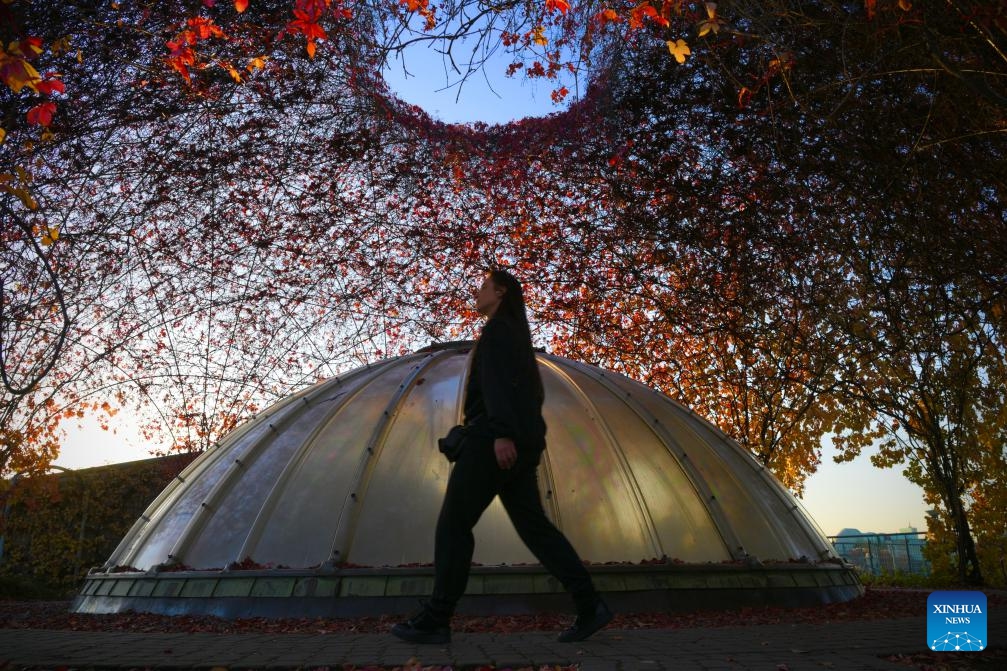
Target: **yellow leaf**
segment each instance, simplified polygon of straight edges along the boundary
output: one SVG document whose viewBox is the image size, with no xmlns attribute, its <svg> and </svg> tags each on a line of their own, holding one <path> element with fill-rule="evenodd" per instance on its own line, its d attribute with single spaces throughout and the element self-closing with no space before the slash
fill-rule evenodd
<svg viewBox="0 0 1007 671">
<path fill-rule="evenodd" d="M 46 232 L 42 235 L 41 240 L 41 244 L 44 246 L 49 246 L 59 239 L 59 229 L 54 227 L 47 227 Z"/>
<path fill-rule="evenodd" d="M 10 187 L 4 184 L 0 184 L 0 191 L 8 192 L 17 197 L 28 209 L 33 210 L 37 208 L 37 204 L 31 196 L 27 189 Z"/>
<path fill-rule="evenodd" d="M 540 25 L 534 28 L 533 33 L 533 42 L 538 45 L 542 46 L 546 46 L 548 43 L 548 39 L 544 35 L 544 27 Z"/>
<path fill-rule="evenodd" d="M 231 77 L 238 83 L 242 83 L 242 78 L 240 73 L 236 70 L 232 64 L 226 61 L 220 61 L 221 67 L 228 71 Z"/>
<path fill-rule="evenodd" d="M 12 89 L 14 93 L 18 93 L 26 86 L 37 93 L 36 83 L 40 82 L 42 78 L 32 65 L 22 58 L 7 58 L 8 63 L 5 66 L 4 82 Z"/>
<path fill-rule="evenodd" d="M 699 36 L 701 37 L 706 35 L 711 32 L 718 35 L 721 22 L 716 13 L 717 3 L 707 2 L 705 7 L 708 17 L 708 19 L 701 22 L 699 26 Z"/>
<path fill-rule="evenodd" d="M 79 64 L 82 64 L 83 60 L 82 52 L 79 48 L 77 52 L 76 58 Z"/>
<path fill-rule="evenodd" d="M 63 53 L 69 53 L 71 46 L 69 36 L 65 36 L 53 42 L 50 46 L 50 50 L 53 55 L 57 56 Z"/>
<path fill-rule="evenodd" d="M 667 41 L 667 45 L 671 55 L 675 57 L 676 61 L 680 64 L 684 63 L 688 55 L 691 55 L 691 51 L 685 40 L 679 39 L 676 41 Z"/>
</svg>

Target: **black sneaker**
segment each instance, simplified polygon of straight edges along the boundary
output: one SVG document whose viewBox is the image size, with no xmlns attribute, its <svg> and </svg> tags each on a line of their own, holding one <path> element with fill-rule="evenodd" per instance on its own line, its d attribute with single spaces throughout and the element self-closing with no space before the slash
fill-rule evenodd
<svg viewBox="0 0 1007 671">
<path fill-rule="evenodd" d="M 613 619 L 613 614 L 605 602 L 599 599 L 591 612 L 579 614 L 571 627 L 565 630 L 559 635 L 557 640 L 561 642 L 572 642 L 581 641 L 586 639 L 608 624 Z"/>
<path fill-rule="evenodd" d="M 401 639 L 411 643 L 426 644 L 445 644 L 450 642 L 450 629 L 448 619 L 437 616 L 429 606 L 424 605 L 423 609 L 416 615 L 404 622 L 394 625 L 391 630 L 392 634 Z"/>
</svg>

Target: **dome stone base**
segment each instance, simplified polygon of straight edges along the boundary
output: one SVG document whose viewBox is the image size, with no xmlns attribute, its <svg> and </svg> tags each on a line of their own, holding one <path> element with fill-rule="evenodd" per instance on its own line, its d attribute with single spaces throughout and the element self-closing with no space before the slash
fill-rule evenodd
<svg viewBox="0 0 1007 671">
<path fill-rule="evenodd" d="M 224 618 L 349 617 L 403 614 L 417 610 L 418 600 L 429 596 L 433 586 L 432 567 L 387 569 L 210 571 L 90 574 L 72 607 L 73 612 L 99 614 L 131 611 L 177 615 L 212 615 Z M 831 564 L 813 565 L 798 563 L 752 567 L 729 564 L 673 565 L 591 566 L 591 572 L 596 586 L 617 612 L 683 612 L 765 606 L 802 607 L 849 601 L 862 595 L 865 589 L 850 566 Z M 502 567 L 473 567 L 465 597 L 457 606 L 459 615 L 506 615 L 545 612 L 573 612 L 572 601 L 557 581 L 538 566 Z"/>
</svg>

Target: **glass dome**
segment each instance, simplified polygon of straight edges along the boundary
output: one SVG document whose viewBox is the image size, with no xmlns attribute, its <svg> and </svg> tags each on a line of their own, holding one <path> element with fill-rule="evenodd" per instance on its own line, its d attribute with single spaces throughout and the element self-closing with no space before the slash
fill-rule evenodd
<svg viewBox="0 0 1007 671">
<path fill-rule="evenodd" d="M 226 436 L 218 446 L 200 456 L 154 500 L 101 569 L 92 569 L 74 608 L 83 612 L 134 610 L 236 614 L 318 614 L 405 611 L 431 589 L 434 528 L 451 466 L 436 448 L 436 439 L 459 421 L 472 342 L 436 346 L 360 368 L 286 398 Z M 682 405 L 624 376 L 550 354 L 537 353 L 547 397 L 543 412 L 549 429 L 539 477 L 546 512 L 591 566 L 599 588 L 630 603 L 654 608 L 696 589 L 729 604 L 826 602 L 854 598 L 864 589 L 797 501 L 750 453 Z M 460 611 L 537 609 L 567 603 L 561 589 L 523 546 L 497 499 L 476 526 L 475 570 Z"/>
</svg>

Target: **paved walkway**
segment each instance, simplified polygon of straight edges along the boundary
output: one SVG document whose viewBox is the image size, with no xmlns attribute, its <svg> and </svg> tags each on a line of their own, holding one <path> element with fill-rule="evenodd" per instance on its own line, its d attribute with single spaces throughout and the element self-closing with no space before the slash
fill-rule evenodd
<svg viewBox="0 0 1007 671">
<path fill-rule="evenodd" d="M 555 642 L 555 633 L 540 632 L 507 634 L 455 633 L 450 646 L 418 646 L 401 642 L 389 635 L 336 633 L 318 634 L 119 633 L 0 629 L 0 669 L 26 667 L 144 667 L 164 669 L 227 667 L 234 670 L 358 665 L 402 665 L 413 658 L 425 665 L 521 667 L 554 664 L 579 664 L 582 671 L 731 670 L 795 671 L 813 669 L 905 671 L 910 668 L 880 659 L 883 655 L 926 651 L 925 617 L 813 625 L 807 624 L 665 630 L 603 630 L 590 640 L 572 645 Z M 994 648 L 1007 647 L 1007 613 L 989 613 L 988 636 Z"/>
</svg>

